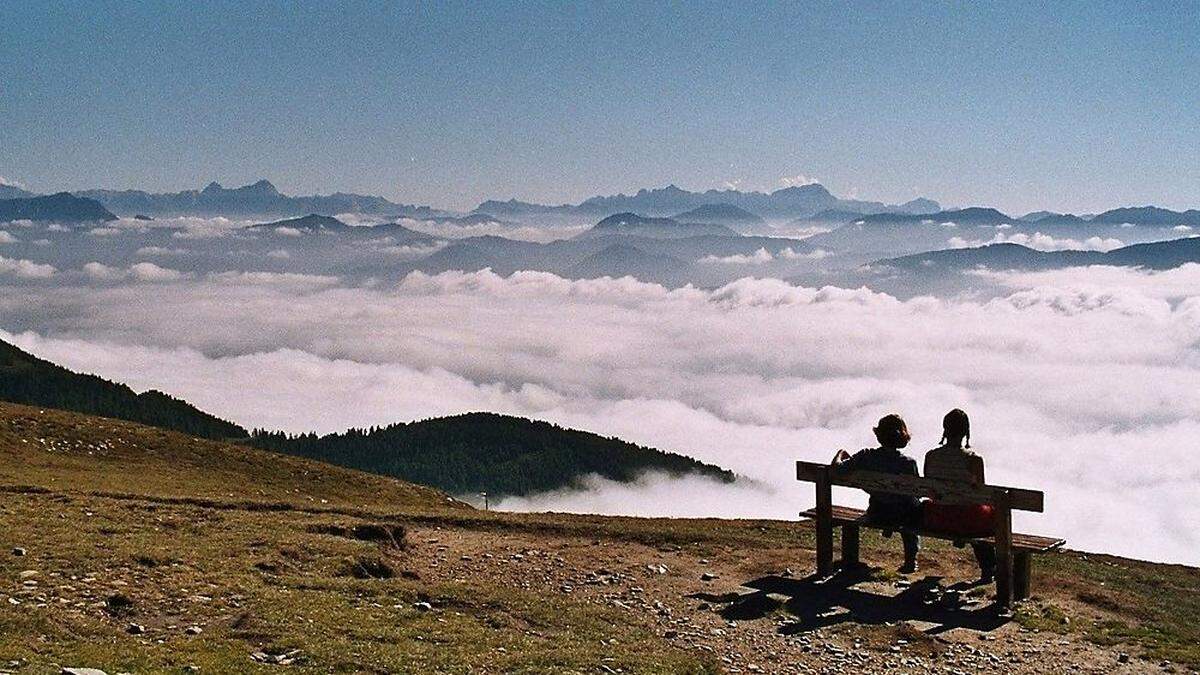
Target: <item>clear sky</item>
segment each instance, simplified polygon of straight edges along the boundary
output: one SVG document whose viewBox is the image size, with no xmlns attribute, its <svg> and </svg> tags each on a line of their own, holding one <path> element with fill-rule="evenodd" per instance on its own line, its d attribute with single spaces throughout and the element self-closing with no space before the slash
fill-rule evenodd
<svg viewBox="0 0 1200 675">
<path fill-rule="evenodd" d="M 171 190 L 199 187 L 214 179 L 230 187 L 265 177 L 290 194 L 355 190 L 435 206 L 468 208 L 485 198 L 516 198 L 555 203 L 673 183 L 692 189 L 733 186 L 775 190 L 791 177 L 816 178 L 839 195 L 898 201 L 922 194 L 955 205 L 985 204 L 1016 212 L 1045 208 L 1090 212 L 1128 203 L 1200 208 L 1200 3 L 748 3 L 329 3 L 41 2 L 0 2 L 0 175 L 39 191 L 101 187 Z"/>
</svg>

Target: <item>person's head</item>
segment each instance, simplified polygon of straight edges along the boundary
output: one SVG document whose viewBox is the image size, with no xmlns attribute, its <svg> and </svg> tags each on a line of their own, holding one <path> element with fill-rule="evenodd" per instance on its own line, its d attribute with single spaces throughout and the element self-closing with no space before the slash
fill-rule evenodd
<svg viewBox="0 0 1200 675">
<path fill-rule="evenodd" d="M 970 422 L 966 413 L 962 410 L 956 408 L 947 413 L 943 420 L 943 435 L 942 442 L 952 445 L 969 447 L 970 429 Z"/>
<path fill-rule="evenodd" d="M 907 446 L 911 438 L 905 422 L 898 414 L 890 414 L 880 419 L 874 430 L 877 439 L 882 447 L 899 449 Z"/>
</svg>

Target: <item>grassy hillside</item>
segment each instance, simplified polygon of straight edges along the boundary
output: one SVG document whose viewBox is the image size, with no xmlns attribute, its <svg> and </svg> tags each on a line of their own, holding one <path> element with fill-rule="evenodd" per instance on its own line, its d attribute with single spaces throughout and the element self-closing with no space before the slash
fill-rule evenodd
<svg viewBox="0 0 1200 675">
<path fill-rule="evenodd" d="M 16 490 L 21 486 L 95 494 L 119 495 L 129 493 L 169 500 L 252 500 L 263 510 L 269 504 L 318 510 L 340 508 L 433 512 L 470 508 L 433 489 L 313 461 L 108 418 L 86 416 L 58 410 L 0 403 L 0 484 Z"/>
<path fill-rule="evenodd" d="M 1200 666 L 1200 570 L 1067 551 L 1038 559 L 1034 571 L 1035 598 L 1021 605 L 1012 621 L 988 610 L 988 588 L 963 585 L 974 571 L 969 552 L 932 542 L 922 554 L 922 572 L 903 579 L 888 570 L 899 561 L 898 542 L 864 533 L 863 558 L 879 567 L 865 578 L 816 584 L 802 577 L 814 564 L 808 525 L 776 521 L 677 520 L 480 512 L 432 490 L 373 475 L 118 421 L 0 403 L 0 665 L 16 672 L 57 672 L 61 666 L 104 668 L 107 672 L 311 672 L 590 672 L 1056 672 L 1068 662 L 1083 672 L 1186 671 Z"/>
<path fill-rule="evenodd" d="M 685 457 L 581 431 L 566 429 L 544 422 L 488 413 L 473 413 L 366 430 L 356 430 L 319 437 L 314 435 L 291 437 L 281 434 L 255 433 L 253 445 L 429 485 L 457 494 L 481 492 L 521 495 L 560 488 L 580 476 L 595 474 L 618 481 L 630 481 L 646 469 L 678 474 L 693 472 L 727 482 L 735 479 L 731 472 Z"/>
<path fill-rule="evenodd" d="M 0 341 L 0 400 L 31 405 L 37 405 L 133 421 L 206 438 L 239 438 L 247 436 L 247 431 L 239 426 L 203 412 L 183 401 L 153 390 L 138 394 L 127 386 L 91 375 L 79 374 L 29 354 L 8 343 Z"/>
</svg>

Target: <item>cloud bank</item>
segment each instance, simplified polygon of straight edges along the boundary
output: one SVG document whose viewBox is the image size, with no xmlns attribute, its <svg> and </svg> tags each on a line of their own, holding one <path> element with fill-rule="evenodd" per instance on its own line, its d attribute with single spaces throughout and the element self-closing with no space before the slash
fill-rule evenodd
<svg viewBox="0 0 1200 675">
<path fill-rule="evenodd" d="M 1189 443 L 1200 431 L 1200 265 L 1159 273 L 1109 268 L 994 276 L 1009 292 L 987 300 L 920 298 L 904 301 L 866 289 L 806 288 L 771 279 L 743 279 L 717 289 L 668 289 L 628 278 L 572 281 L 542 272 L 410 274 L 397 284 L 354 287 L 308 275 L 256 277 L 238 273 L 196 276 L 156 285 L 152 304 L 133 280 L 108 285 L 62 281 L 0 294 L 1 337 L 66 366 L 176 394 L 247 426 L 326 431 L 477 410 L 529 416 L 682 453 L 724 466 L 758 482 L 733 488 L 651 476 L 632 486 L 594 481 L 576 489 L 504 502 L 509 508 L 579 510 L 648 515 L 735 515 L 792 519 L 812 501 L 811 486 L 793 481 L 793 459 L 827 460 L 837 448 L 857 449 L 872 443 L 871 426 L 883 413 L 900 412 L 913 427 L 915 456 L 937 444 L 944 411 L 960 406 L 972 414 L 975 447 L 986 458 L 989 481 L 1046 490 L 1046 514 L 1019 516 L 1021 530 L 1067 536 L 1072 547 L 1198 564 L 1200 459 Z M 846 491 L 838 501 L 862 504 L 862 494 Z"/>
<path fill-rule="evenodd" d="M 1111 237 L 1089 237 L 1082 240 L 1057 237 L 1039 232 L 1033 234 L 1019 233 L 1010 234 L 1001 231 L 989 240 L 970 240 L 960 237 L 953 237 L 948 241 L 950 248 L 972 248 L 991 244 L 1006 243 L 1018 244 L 1032 249 L 1044 251 L 1082 250 L 1107 252 L 1127 245 L 1122 240 Z"/>
<path fill-rule="evenodd" d="M 11 259 L 0 255 L 0 276 L 9 276 L 27 279 L 45 279 L 53 276 L 57 270 L 52 265 L 41 264 L 25 259 Z"/>
<path fill-rule="evenodd" d="M 792 247 L 787 247 L 773 254 L 765 248 L 761 247 L 751 254 L 735 254 L 723 257 L 711 255 L 701 258 L 698 262 L 706 264 L 760 265 L 779 260 L 817 260 L 825 258 L 831 255 L 828 251 L 821 249 L 816 249 L 810 252 L 796 252 Z"/>
</svg>

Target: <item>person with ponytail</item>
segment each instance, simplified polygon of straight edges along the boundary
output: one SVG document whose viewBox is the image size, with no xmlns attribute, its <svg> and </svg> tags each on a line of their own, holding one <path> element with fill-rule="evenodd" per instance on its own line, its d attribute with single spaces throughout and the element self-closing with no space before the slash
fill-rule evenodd
<svg viewBox="0 0 1200 675">
<path fill-rule="evenodd" d="M 943 422 L 943 435 L 940 446 L 926 453 L 924 464 L 924 475 L 928 478 L 969 483 L 973 485 L 985 485 L 983 458 L 970 450 L 970 422 L 966 412 L 955 408 L 945 415 Z M 980 504 L 948 504 L 928 500 L 923 507 L 923 529 L 967 538 L 991 535 L 993 528 L 993 506 Z M 994 545 L 989 542 L 975 542 L 971 544 L 981 571 L 980 583 L 990 583 L 994 577 L 996 558 Z"/>
</svg>

